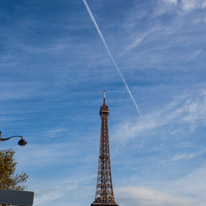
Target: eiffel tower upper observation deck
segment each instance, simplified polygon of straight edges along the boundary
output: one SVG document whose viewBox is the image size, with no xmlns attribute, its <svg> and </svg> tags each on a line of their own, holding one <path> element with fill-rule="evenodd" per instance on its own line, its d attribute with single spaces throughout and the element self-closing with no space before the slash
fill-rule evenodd
<svg viewBox="0 0 206 206">
<path fill-rule="evenodd" d="M 100 138 L 99 155 L 97 179 L 96 189 L 95 200 L 91 205 L 92 206 L 118 206 L 118 205 L 115 201 L 114 197 L 112 181 L 111 168 L 110 158 L 109 139 L 108 124 L 109 108 L 106 104 L 105 97 L 105 91 L 104 93 L 104 97 L 103 104 L 100 108 L 101 124 Z"/>
</svg>

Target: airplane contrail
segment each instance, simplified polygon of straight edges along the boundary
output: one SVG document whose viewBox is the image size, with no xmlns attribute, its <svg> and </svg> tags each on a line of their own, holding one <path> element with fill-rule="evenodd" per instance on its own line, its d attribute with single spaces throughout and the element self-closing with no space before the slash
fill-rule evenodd
<svg viewBox="0 0 206 206">
<path fill-rule="evenodd" d="M 90 16 L 92 21 L 93 21 L 93 22 L 100 37 L 108 53 L 114 65 L 122 80 L 132 100 L 140 116 L 142 117 L 142 114 L 132 94 L 125 79 L 118 66 L 108 46 L 98 25 L 90 9 L 88 4 L 87 4 L 86 0 L 83 0 L 83 1 Z"/>
</svg>

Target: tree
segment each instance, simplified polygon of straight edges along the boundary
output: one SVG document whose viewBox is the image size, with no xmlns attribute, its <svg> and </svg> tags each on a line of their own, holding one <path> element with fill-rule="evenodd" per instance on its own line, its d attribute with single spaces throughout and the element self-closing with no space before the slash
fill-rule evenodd
<svg viewBox="0 0 206 206">
<path fill-rule="evenodd" d="M 27 187 L 23 184 L 27 181 L 28 177 L 28 175 L 27 174 L 23 172 L 20 174 L 15 174 L 16 166 L 18 163 L 15 161 L 14 156 L 15 152 L 11 149 L 7 150 L 4 150 L 0 151 L 0 189 L 19 190 L 23 190 Z"/>
</svg>

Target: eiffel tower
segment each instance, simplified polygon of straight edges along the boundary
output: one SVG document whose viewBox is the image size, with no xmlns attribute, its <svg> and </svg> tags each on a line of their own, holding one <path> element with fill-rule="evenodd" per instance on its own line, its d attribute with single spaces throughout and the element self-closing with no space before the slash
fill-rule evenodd
<svg viewBox="0 0 206 206">
<path fill-rule="evenodd" d="M 109 108 L 106 104 L 105 95 L 105 91 L 104 93 L 104 97 L 103 104 L 100 108 L 101 123 L 100 140 L 99 155 L 98 168 L 97 181 L 96 188 L 95 201 L 90 205 L 93 206 L 118 206 L 118 205 L 115 201 L 114 197 L 112 181 L 111 168 L 110 158 L 109 139 L 108 124 Z"/>
</svg>

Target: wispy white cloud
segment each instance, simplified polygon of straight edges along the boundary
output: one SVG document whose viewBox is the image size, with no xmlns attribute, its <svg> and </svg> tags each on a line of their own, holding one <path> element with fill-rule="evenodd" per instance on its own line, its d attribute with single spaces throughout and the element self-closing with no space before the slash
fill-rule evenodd
<svg viewBox="0 0 206 206">
<path fill-rule="evenodd" d="M 75 148 L 74 143 L 60 143 L 58 144 L 54 144 L 40 145 L 42 144 L 36 145 L 26 145 L 28 146 L 23 149 L 25 150 L 21 150 L 21 148 L 17 148 L 16 158 L 22 166 L 27 167 L 33 165 L 31 166 L 36 166 L 40 167 L 44 166 L 55 165 L 53 164 L 59 165 L 71 162 L 73 157 L 81 153 Z M 26 153 L 28 155 L 23 155 Z"/>
<path fill-rule="evenodd" d="M 154 18 L 159 17 L 167 13 L 173 11 L 171 10 L 175 9 L 178 3 L 178 1 L 176 0 L 157 0 L 157 4 L 155 5 L 157 5 L 153 13 L 152 14 L 152 15 Z"/>
<path fill-rule="evenodd" d="M 206 177 L 205 173 L 206 169 L 205 165 L 202 166 L 175 180 L 167 179 L 167 182 L 161 180 L 155 183 L 150 183 L 145 186 L 137 185 L 134 184 L 139 181 L 137 179 L 133 179 L 131 186 L 123 186 L 115 188 L 115 193 L 116 199 L 120 204 L 124 206 L 129 205 L 133 206 L 140 205 L 147 206 L 151 205 L 160 206 L 191 206 L 195 205 L 200 206 L 204 206 L 206 185 L 205 186 Z"/>
<path fill-rule="evenodd" d="M 60 135 L 68 130 L 65 128 L 54 128 L 56 129 L 52 129 L 48 131 L 47 131 L 43 134 L 41 135 L 46 137 L 49 138 L 55 138 L 59 136 L 62 136 Z"/>
<path fill-rule="evenodd" d="M 132 49 L 136 47 L 144 40 L 146 36 L 149 36 L 147 35 L 151 32 L 147 33 L 146 33 L 142 35 L 135 40 L 130 44 L 119 54 L 120 56 L 124 54 Z"/>
<path fill-rule="evenodd" d="M 151 205 L 156 206 L 192 206 L 196 204 L 197 200 L 194 198 L 174 194 L 170 193 L 162 192 L 151 188 L 136 186 L 131 186 L 127 187 L 120 187 L 115 190 L 118 201 L 121 202 L 121 206 L 128 206 L 126 205 L 134 206 L 138 205 L 147 206 Z"/>
<path fill-rule="evenodd" d="M 175 145 L 175 147 L 179 149 L 190 148 L 194 148 L 195 147 L 193 143 L 194 142 L 189 142 L 185 141 L 187 142 L 182 142 Z"/>
<path fill-rule="evenodd" d="M 177 180 L 169 184 L 169 188 L 181 194 L 186 194 L 196 197 L 194 196 L 199 197 L 199 198 L 201 201 L 202 202 L 206 200 L 205 196 L 206 186 L 205 182 L 206 180 L 206 167 L 204 163 L 202 166 L 196 169 L 188 174 Z M 198 206 L 200 205 L 202 206 L 202 204 L 198 204 Z"/>
<path fill-rule="evenodd" d="M 199 8 L 203 9 L 206 8 L 206 1 L 204 0 L 180 0 L 180 4 L 183 10 L 186 11 L 190 11 L 196 9 L 201 9 Z M 176 5 L 178 4 L 178 0 L 160 0 L 163 2 L 169 4 Z"/>
<path fill-rule="evenodd" d="M 65 203 L 66 201 L 73 202 L 73 205 L 77 205 L 79 206 L 83 203 L 81 202 L 90 201 L 90 203 L 93 199 L 93 195 L 95 188 L 91 185 L 91 181 L 93 181 L 96 176 L 96 175 L 92 174 L 88 175 L 86 174 L 82 176 L 81 173 L 77 173 L 68 177 L 61 178 L 63 177 L 61 177 L 50 180 L 38 180 L 32 181 L 31 185 L 32 185 L 31 189 L 35 192 L 34 206 L 38 206 L 55 205 L 64 198 Z M 61 202 L 60 205 L 67 205 L 65 204 Z"/>
<path fill-rule="evenodd" d="M 178 127 L 181 130 L 178 132 L 185 130 L 185 127 L 193 131 L 198 127 L 206 124 L 206 110 L 205 106 L 206 102 L 206 93 L 204 89 L 199 93 L 195 94 L 193 92 L 189 94 L 190 93 L 178 97 L 174 99 L 174 101 L 165 106 L 158 111 L 145 115 L 142 119 L 135 123 L 130 121 L 124 122 L 119 125 L 114 129 L 114 133 L 113 135 L 119 139 L 126 140 L 131 139 L 137 137 L 141 134 L 142 135 L 152 135 L 158 131 L 161 127 L 167 125 L 174 128 L 172 130 L 178 131 Z M 177 125 L 181 125 L 181 129 L 179 126 Z"/>
<path fill-rule="evenodd" d="M 179 0 L 162 0 L 163 2 L 171 4 L 177 5 L 178 1 Z"/>
<path fill-rule="evenodd" d="M 203 50 L 198 50 L 194 52 L 191 56 L 190 58 L 189 56 L 189 60 L 192 60 L 196 58 L 202 51 Z"/>
<path fill-rule="evenodd" d="M 44 91 L 45 84 L 42 82 L 14 82 L 6 81 L 8 82 L 4 82 L 4 84 L 0 86 L 0 94 L 3 98 L 0 101 L 5 101 L 23 99 L 28 99 L 32 97 L 35 97 L 44 95 L 48 95 L 54 92 L 51 91 L 49 92 Z"/>
<path fill-rule="evenodd" d="M 190 10 L 197 9 L 202 8 L 202 9 L 206 8 L 206 1 L 204 0 L 181 0 L 181 2 L 183 10 L 188 11 L 192 11 Z"/>
<path fill-rule="evenodd" d="M 174 161 L 189 160 L 204 154 L 206 153 L 206 148 L 205 148 L 203 149 L 202 149 L 196 152 L 190 153 L 186 152 L 182 153 L 177 153 L 173 158 Z"/>
</svg>

